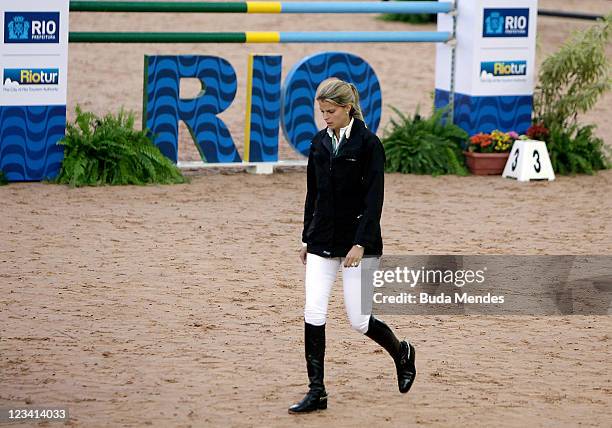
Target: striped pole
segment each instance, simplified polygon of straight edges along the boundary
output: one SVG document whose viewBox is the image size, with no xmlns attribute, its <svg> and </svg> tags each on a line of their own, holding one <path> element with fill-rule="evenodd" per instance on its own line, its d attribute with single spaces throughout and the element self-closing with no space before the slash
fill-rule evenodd
<svg viewBox="0 0 612 428">
<path fill-rule="evenodd" d="M 451 39 L 451 32 L 380 32 L 238 32 L 180 33 L 132 32 L 69 32 L 69 42 L 74 43 L 334 43 L 338 42 L 353 43 L 380 43 L 427 42 L 445 42 Z"/>
<path fill-rule="evenodd" d="M 453 4 L 449 2 L 425 1 L 378 2 L 280 2 L 258 1 L 236 2 L 202 2 L 134 1 L 80 1 L 72 0 L 70 4 L 70 12 L 163 12 L 186 13 L 353 13 L 396 13 L 400 14 L 441 13 L 446 13 L 453 10 Z"/>
<path fill-rule="evenodd" d="M 428 32 L 424 31 L 404 32 L 376 31 L 378 32 L 280 32 L 280 43 L 332 43 L 337 42 L 360 43 L 376 42 L 391 43 L 414 42 L 445 42 L 449 40 L 451 36 L 450 32 Z"/>
</svg>

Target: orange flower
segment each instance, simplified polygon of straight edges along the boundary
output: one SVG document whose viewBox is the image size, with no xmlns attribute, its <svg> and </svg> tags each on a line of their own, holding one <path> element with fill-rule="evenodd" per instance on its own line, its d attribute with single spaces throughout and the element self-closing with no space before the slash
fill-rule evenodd
<svg viewBox="0 0 612 428">
<path fill-rule="evenodd" d="M 489 134 L 480 133 L 475 135 L 470 138 L 470 142 L 475 145 L 486 146 L 490 144 L 492 142 L 490 133 Z"/>
<path fill-rule="evenodd" d="M 493 144 L 493 140 L 491 134 L 487 134 L 481 132 L 469 138 L 470 144 L 467 150 L 474 152 L 488 152 L 492 151 L 491 148 L 486 148 Z"/>
</svg>

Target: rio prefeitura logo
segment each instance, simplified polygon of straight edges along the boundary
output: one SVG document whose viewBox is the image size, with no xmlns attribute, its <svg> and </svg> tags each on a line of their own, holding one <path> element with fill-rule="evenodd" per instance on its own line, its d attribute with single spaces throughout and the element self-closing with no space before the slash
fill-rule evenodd
<svg viewBox="0 0 612 428">
<path fill-rule="evenodd" d="M 483 29 L 482 36 L 486 38 L 491 37 L 528 37 L 529 31 L 529 8 L 485 8 L 483 15 Z"/>
<path fill-rule="evenodd" d="M 59 33 L 60 19 L 59 12 L 25 12 L 5 12 L 4 20 L 5 24 L 4 33 L 4 43 L 59 43 Z"/>
</svg>

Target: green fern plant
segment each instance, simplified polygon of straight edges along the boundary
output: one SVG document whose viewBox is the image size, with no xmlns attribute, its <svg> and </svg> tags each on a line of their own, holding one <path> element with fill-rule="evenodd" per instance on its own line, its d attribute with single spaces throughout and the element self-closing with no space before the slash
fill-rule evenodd
<svg viewBox="0 0 612 428">
<path fill-rule="evenodd" d="M 109 113 L 101 119 L 91 112 L 84 112 L 77 105 L 75 124 L 67 124 L 66 137 L 57 143 L 65 147 L 65 155 L 59 174 L 54 182 L 74 186 L 118 185 L 133 184 L 141 185 L 151 183 L 166 184 L 183 183 L 185 180 L 178 168 L 153 145 L 146 132 L 134 130 L 134 114 L 121 111 L 115 116 Z"/>
<path fill-rule="evenodd" d="M 596 137 L 593 133 L 594 125 L 579 126 L 575 124 L 566 128 L 556 124 L 550 130 L 550 135 L 547 143 L 553 169 L 558 173 L 562 175 L 580 173 L 592 174 L 598 170 L 606 169 L 610 167 L 610 162 L 606 159 L 606 154 L 610 155 L 610 149 L 604 145 L 603 139 Z"/>
<path fill-rule="evenodd" d="M 430 174 L 435 176 L 444 174 L 467 175 L 467 170 L 464 165 L 464 158 L 461 145 L 467 140 L 468 136 L 464 130 L 444 120 L 446 109 L 440 109 L 436 111 L 428 118 L 422 118 L 417 111 L 412 117 L 408 117 L 392 107 L 399 118 L 391 120 L 390 125 L 391 129 L 385 132 L 382 142 L 384 146 L 387 160 L 385 168 L 386 172 L 395 172 L 419 174 Z"/>
</svg>

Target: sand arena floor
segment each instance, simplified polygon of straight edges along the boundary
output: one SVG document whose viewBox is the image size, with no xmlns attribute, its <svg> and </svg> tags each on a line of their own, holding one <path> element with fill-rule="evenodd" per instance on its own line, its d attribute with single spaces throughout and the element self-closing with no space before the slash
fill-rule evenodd
<svg viewBox="0 0 612 428">
<path fill-rule="evenodd" d="M 189 185 L 74 189 L 42 184 L 18 184 L 2 187 L 2 264 L 0 405 L 67 405 L 77 426 L 134 426 L 150 423 L 159 426 L 292 426 L 307 422 L 313 426 L 405 426 L 414 424 L 453 426 L 464 424 L 483 426 L 604 426 L 611 415 L 612 390 L 610 365 L 611 317 L 384 316 L 385 320 L 417 345 L 419 376 L 410 394 L 398 394 L 391 359 L 368 339 L 351 330 L 343 310 L 341 284 L 335 284 L 328 323 L 327 385 L 331 398 L 328 412 L 304 417 L 287 416 L 286 407 L 306 390 L 302 345 L 303 266 L 297 258 L 302 200 L 305 189 L 303 173 L 281 173 L 269 176 L 215 174 L 195 177 Z M 521 184 L 496 178 L 426 177 L 387 174 L 386 200 L 382 223 L 387 254 L 611 254 L 612 172 L 590 177 L 562 178 L 552 183 Z"/>
<path fill-rule="evenodd" d="M 305 393 L 307 383 L 302 345 L 303 266 L 297 259 L 305 184 L 304 171 L 290 169 L 268 177 L 213 171 L 198 175 L 188 185 L 73 189 L 40 183 L 11 184 L 0 189 L 0 407 L 59 405 L 68 407 L 72 426 L 386 426 L 606 426 L 612 418 L 611 318 L 602 316 L 532 317 L 453 316 L 383 317 L 400 333 L 417 346 L 418 379 L 408 396 L 397 393 L 392 359 L 366 338 L 351 330 L 343 310 L 340 282 L 335 285 L 330 305 L 326 378 L 331 403 L 327 412 L 297 417 L 286 414 L 287 407 Z M 560 177 L 555 182 L 522 184 L 495 177 L 425 177 L 388 174 L 382 223 L 386 254 L 612 254 L 612 170 L 592 176 Z M 69 110 L 77 104 L 100 113 L 124 107 L 138 111 L 142 101 L 142 58 L 145 53 L 202 53 L 227 57 L 239 73 L 238 99 L 224 115 L 240 150 L 244 117 L 246 57 L 248 52 L 281 52 L 284 57 L 284 74 L 299 58 L 316 51 L 339 49 L 360 54 L 374 66 L 382 83 L 384 107 L 382 129 L 390 118 L 390 105 L 410 113 L 418 103 L 427 112 L 433 87 L 434 48 L 430 45 L 276 45 L 252 46 L 74 45 L 70 54 Z M 339 26 L 338 16 L 161 15 L 74 15 L 70 29 L 144 30 L 161 21 L 165 30 L 212 31 L 327 29 Z M 539 24 L 541 54 L 553 52 L 571 31 L 589 24 L 541 17 Z M 610 145 L 612 98 L 607 94 L 583 120 L 598 124 L 598 132 Z M 407 28 L 364 15 L 351 18 L 351 27 L 371 30 Z M 563 2 L 569 10 L 605 12 L 606 1 Z M 182 133 L 182 157 L 187 161 L 195 153 Z M 282 143 L 282 158 L 298 158 Z M 557 7 L 557 1 L 541 1 L 542 7 Z"/>
</svg>

